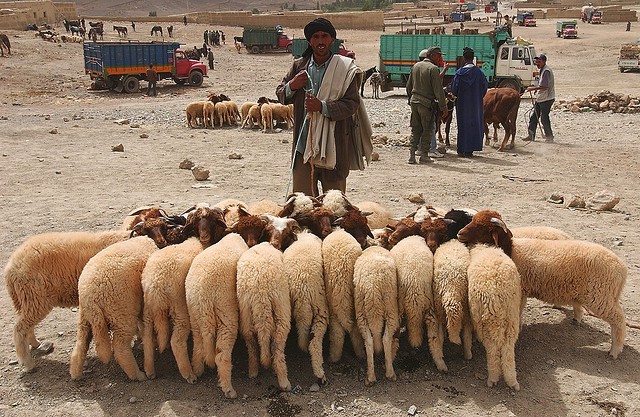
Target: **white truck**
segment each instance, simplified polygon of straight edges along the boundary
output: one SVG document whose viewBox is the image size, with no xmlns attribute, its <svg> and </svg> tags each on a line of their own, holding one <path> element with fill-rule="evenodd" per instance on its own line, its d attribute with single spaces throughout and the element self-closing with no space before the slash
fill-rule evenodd
<svg viewBox="0 0 640 417">
<path fill-rule="evenodd" d="M 640 42 L 635 44 L 623 44 L 621 47 L 618 61 L 618 65 L 620 72 L 640 70 Z"/>
</svg>

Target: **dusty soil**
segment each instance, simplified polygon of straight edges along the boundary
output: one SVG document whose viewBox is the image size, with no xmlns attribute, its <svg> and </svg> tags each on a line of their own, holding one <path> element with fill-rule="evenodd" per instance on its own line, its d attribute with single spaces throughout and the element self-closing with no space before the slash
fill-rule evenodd
<svg viewBox="0 0 640 417">
<path fill-rule="evenodd" d="M 176 212 L 202 201 L 213 203 L 230 196 L 250 202 L 265 198 L 283 201 L 287 188 L 291 131 L 266 134 L 235 128 L 191 129 L 184 127 L 184 106 L 214 90 L 240 102 L 273 93 L 292 60 L 288 55 L 239 55 L 231 44 L 215 49 L 216 66 L 202 88 L 179 87 L 168 81 L 160 82 L 158 98 L 87 90 L 91 80 L 84 75 L 81 44 L 53 44 L 34 38 L 31 32 L 10 32 L 14 55 L 0 59 L 0 197 L 1 205 L 0 264 L 4 265 L 12 251 L 30 235 L 49 231 L 102 230 L 118 227 L 127 212 L 140 205 L 157 204 Z M 103 366 L 90 349 L 88 374 L 81 382 L 71 382 L 68 371 L 70 354 L 75 341 L 76 309 L 55 309 L 36 330 L 40 338 L 56 343 L 53 353 L 36 359 L 37 372 L 23 375 L 15 360 L 12 336 L 13 307 L 4 286 L 0 293 L 0 415 L 229 416 L 347 415 L 360 416 L 402 416 L 415 404 L 419 415 L 640 416 L 640 332 L 629 328 L 625 349 L 617 361 L 609 358 L 609 325 L 590 316 L 580 325 L 573 325 L 570 313 L 530 300 L 515 353 L 521 392 L 514 393 L 502 383 L 496 388 L 486 388 L 485 350 L 476 342 L 473 361 L 465 361 L 458 346 L 446 345 L 447 374 L 438 373 L 424 348 L 413 358 L 404 344 L 396 363 L 398 382 L 379 381 L 373 388 L 364 388 L 364 365 L 347 352 L 341 363 L 327 366 L 330 383 L 318 392 L 308 391 L 314 382 L 309 360 L 291 343 L 287 350 L 290 379 L 297 391 L 278 395 L 273 374 L 263 371 L 256 380 L 248 380 L 245 347 L 239 342 L 234 353 L 234 384 L 240 398 L 233 401 L 223 399 L 211 370 L 193 386 L 181 379 L 170 351 L 159 356 L 156 381 L 130 382 L 115 362 Z M 400 217 L 416 207 L 405 198 L 409 193 L 422 193 L 429 203 L 444 207 L 492 208 L 501 212 L 510 226 L 547 225 L 558 227 L 578 238 L 608 246 L 628 264 L 629 277 L 621 299 L 629 320 L 640 319 L 640 218 L 639 115 L 552 112 L 556 144 L 516 142 L 514 151 L 499 153 L 489 147 L 472 159 L 459 159 L 454 152 L 428 166 L 406 165 L 409 110 L 402 90 L 386 93 L 374 101 L 367 86 L 365 102 L 377 135 L 388 137 L 386 146 L 378 142 L 379 161 L 349 177 L 347 194 L 352 201 L 373 200 L 387 205 Z M 555 72 L 558 98 L 581 97 L 604 89 L 640 96 L 639 74 L 619 74 L 615 60 L 620 43 L 638 38 L 637 24 L 627 33 L 623 24 L 581 25 L 579 40 L 556 39 L 553 21 L 538 20 L 538 28 L 514 28 L 514 32 L 534 41 L 539 52 L 545 52 Z M 588 196 L 606 188 L 622 199 L 609 213 L 567 209 L 545 201 L 552 192 Z M 377 64 L 378 32 L 339 31 L 364 69 Z M 203 25 L 177 26 L 176 39 L 189 45 L 201 45 Z M 181 160 L 188 157 L 211 171 L 211 180 L 197 183 L 189 171 L 177 169 Z M 518 126 L 521 138 L 530 102 L 522 102 Z M 141 24 L 132 38 L 148 39 L 148 25 Z M 240 34 L 240 28 L 224 28 L 228 39 Z M 111 146 L 123 143 L 124 153 L 111 152 Z M 243 159 L 227 159 L 233 152 L 243 155 Z M 134 350 L 141 364 L 142 349 Z M 105 28 L 125 22 L 106 22 Z M 511 181 L 504 175 L 524 179 Z"/>
</svg>

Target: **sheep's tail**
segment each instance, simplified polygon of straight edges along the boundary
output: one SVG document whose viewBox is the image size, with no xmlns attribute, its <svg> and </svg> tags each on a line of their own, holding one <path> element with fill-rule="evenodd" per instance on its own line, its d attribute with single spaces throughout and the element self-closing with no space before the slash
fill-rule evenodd
<svg viewBox="0 0 640 417">
<path fill-rule="evenodd" d="M 202 341 L 203 345 L 204 360 L 207 366 L 213 369 L 216 365 L 215 359 L 217 349 L 216 347 L 217 329 L 218 317 L 211 317 L 207 320 L 201 324 Z"/>
<path fill-rule="evenodd" d="M 165 350 L 169 340 L 169 313 L 168 309 L 158 309 L 152 313 L 153 315 L 153 323 L 156 334 L 159 352 L 161 353 Z"/>
<path fill-rule="evenodd" d="M 275 329 L 274 314 L 270 303 L 268 299 L 267 302 L 257 302 L 251 309 L 253 322 L 256 329 L 257 338 L 260 350 L 260 363 L 265 368 L 269 368 L 271 365 L 271 337 Z"/>
<path fill-rule="evenodd" d="M 106 321 L 103 314 L 97 314 L 91 322 L 92 331 L 95 343 L 96 353 L 101 361 L 106 364 L 111 361 L 112 348 Z"/>
</svg>

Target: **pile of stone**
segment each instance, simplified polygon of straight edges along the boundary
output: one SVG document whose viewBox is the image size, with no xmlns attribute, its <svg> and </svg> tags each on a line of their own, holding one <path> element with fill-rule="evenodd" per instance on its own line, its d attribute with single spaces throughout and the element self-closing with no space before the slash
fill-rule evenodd
<svg viewBox="0 0 640 417">
<path fill-rule="evenodd" d="M 559 100 L 554 105 L 555 108 L 576 113 L 580 112 L 603 111 L 610 111 L 614 113 L 640 113 L 640 99 L 632 97 L 627 94 L 616 94 L 606 90 L 599 93 L 588 96 L 584 98 L 571 100 Z"/>
</svg>

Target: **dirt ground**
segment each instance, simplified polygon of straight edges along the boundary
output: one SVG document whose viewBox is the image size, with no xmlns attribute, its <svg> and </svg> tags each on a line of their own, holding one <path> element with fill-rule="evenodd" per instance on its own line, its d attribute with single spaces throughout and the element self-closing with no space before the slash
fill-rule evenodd
<svg viewBox="0 0 640 417">
<path fill-rule="evenodd" d="M 53 44 L 34 38 L 32 32 L 9 32 L 14 51 L 11 57 L 0 58 L 0 231 L 0 265 L 4 265 L 14 249 L 30 235 L 49 231 L 104 230 L 118 227 L 126 213 L 137 206 L 154 204 L 176 213 L 198 202 L 214 203 L 228 196 L 250 202 L 265 198 L 282 202 L 287 190 L 291 131 L 267 134 L 235 128 L 191 129 L 184 126 L 184 107 L 191 101 L 205 98 L 208 92 L 224 93 L 240 103 L 273 93 L 291 62 L 291 56 L 238 54 L 231 43 L 215 49 L 216 65 L 202 88 L 179 87 L 167 80 L 159 83 L 158 98 L 87 90 L 91 80 L 84 75 L 81 44 Z M 613 360 L 606 354 L 610 346 L 609 325 L 590 316 L 581 325 L 572 324 L 571 314 L 530 299 L 516 349 L 517 368 L 521 391 L 515 394 L 501 382 L 497 388 L 487 388 L 485 354 L 479 342 L 473 345 L 474 360 L 465 361 L 458 346 L 446 344 L 447 374 L 438 373 L 425 347 L 413 357 L 404 343 L 396 362 L 398 382 L 385 381 L 380 371 L 377 385 L 366 389 L 363 382 L 365 364 L 355 359 L 348 348 L 341 363 L 326 366 L 330 382 L 318 392 L 308 390 L 314 382 L 308 357 L 298 352 L 294 342 L 287 347 L 289 376 L 296 392 L 277 394 L 273 374 L 263 371 L 255 381 L 247 379 L 246 352 L 239 341 L 234 352 L 233 382 L 240 398 L 224 400 L 211 369 L 193 386 L 181 379 L 170 351 L 159 356 L 155 381 L 129 382 L 117 364 L 101 365 L 91 348 L 87 376 L 80 382 L 69 380 L 69 357 L 75 341 L 76 309 L 55 309 L 37 328 L 38 337 L 55 343 L 52 354 L 36 358 L 37 371 L 24 375 L 17 364 L 12 336 L 14 319 L 11 301 L 3 285 L 0 294 L 0 416 L 108 415 L 113 416 L 275 416 L 304 415 L 405 416 L 413 404 L 421 416 L 640 416 L 640 332 L 630 328 L 621 358 Z M 387 136 L 387 145 L 376 142 L 380 160 L 348 178 L 348 197 L 354 202 L 373 200 L 388 206 L 398 217 L 416 208 L 405 196 L 421 192 L 428 203 L 443 207 L 493 208 L 502 213 L 509 226 L 546 225 L 561 228 L 575 237 L 608 246 L 628 264 L 629 277 L 621 299 L 628 319 L 640 320 L 640 168 L 638 160 L 640 115 L 552 112 L 556 143 L 517 141 L 514 151 L 499 153 L 489 147 L 471 159 L 458 158 L 453 151 L 429 166 L 406 165 L 409 111 L 403 89 L 382 94 L 381 100 L 373 100 L 367 85 L 365 102 L 377 137 Z M 637 22 L 630 33 L 624 31 L 625 24 L 580 25 L 578 40 L 557 39 L 553 21 L 538 20 L 537 28 L 514 28 L 515 33 L 535 42 L 537 51 L 546 53 L 555 72 L 557 97 L 564 100 L 605 90 L 640 97 L 640 73 L 619 74 L 615 61 L 620 43 L 635 40 L 639 35 Z M 621 198 L 613 211 L 571 210 L 545 201 L 552 192 L 587 197 L 606 188 Z M 357 62 L 365 69 L 378 64 L 379 32 L 337 30 L 357 56 Z M 201 44 L 205 25 L 176 26 L 176 39 L 191 46 Z M 196 182 L 191 173 L 177 166 L 186 157 L 212 171 L 210 181 Z M 520 106 L 518 138 L 526 131 L 526 113 L 532 106 L 527 99 Z M 149 24 L 139 24 L 133 39 L 148 39 Z M 241 34 L 241 28 L 222 28 L 229 39 Z M 111 147 L 121 143 L 125 152 L 111 152 Z M 136 348 L 136 357 L 141 365 L 143 350 Z M 242 154 L 242 159 L 228 159 L 230 153 Z M 127 22 L 104 22 L 106 28 Z"/>
</svg>

